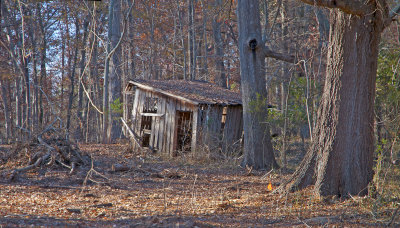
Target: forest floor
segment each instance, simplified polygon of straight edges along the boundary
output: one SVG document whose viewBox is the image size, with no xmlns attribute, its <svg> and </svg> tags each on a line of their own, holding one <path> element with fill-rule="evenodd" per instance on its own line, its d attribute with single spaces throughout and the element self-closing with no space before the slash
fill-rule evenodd
<svg viewBox="0 0 400 228">
<path fill-rule="evenodd" d="M 400 167 L 390 166 L 391 171 L 385 173 L 385 183 L 384 192 L 376 197 L 355 197 L 345 200 L 331 198 L 319 199 L 313 196 L 310 189 L 295 192 L 283 197 L 271 193 L 267 186 L 274 188 L 289 174 L 282 174 L 278 171 L 268 172 L 254 171 L 239 167 L 236 159 L 217 159 L 206 156 L 189 157 L 190 155 L 173 159 L 168 159 L 144 154 L 129 152 L 124 145 L 111 145 L 92 144 L 79 146 L 81 150 L 88 153 L 93 159 L 93 170 L 88 174 L 89 168 L 79 168 L 75 174 L 69 174 L 69 170 L 59 167 L 48 169 L 32 170 L 20 176 L 11 182 L 4 175 L 0 177 L 0 227 L 53 226 L 72 226 L 91 227 L 95 226 L 118 227 L 263 227 L 271 226 L 288 227 L 328 226 L 367 227 L 387 226 L 390 222 L 394 228 L 400 226 L 400 216 L 396 210 L 399 206 L 400 198 Z M 6 162 L 0 158 L 0 174 L 18 166 L 18 161 Z M 112 171 L 115 164 L 130 168 L 126 171 Z M 298 163 L 299 159 L 292 150 L 291 163 Z M 4 156 L 8 148 L 3 146 L 0 151 L 0 155 Z"/>
</svg>

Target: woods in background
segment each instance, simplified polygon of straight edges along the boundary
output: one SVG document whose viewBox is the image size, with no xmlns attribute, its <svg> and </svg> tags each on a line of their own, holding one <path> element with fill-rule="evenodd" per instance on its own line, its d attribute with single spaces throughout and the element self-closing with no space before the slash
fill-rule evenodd
<svg viewBox="0 0 400 228">
<path fill-rule="evenodd" d="M 255 133 L 253 142 L 245 139 L 244 146 L 251 145 L 258 151 L 268 150 L 272 161 L 268 165 L 253 154 L 245 158 L 245 164 L 261 168 L 272 168 L 279 163 L 283 168 L 287 165 L 286 154 L 293 136 L 299 135 L 302 139 L 314 137 L 311 133 L 317 124 L 317 111 L 326 75 L 329 30 L 332 24 L 328 9 L 305 4 L 297 0 L 253 1 L 258 3 L 256 23 L 258 23 L 255 37 L 258 42 L 253 45 L 266 45 L 259 58 L 260 50 L 254 49 L 258 56 L 248 56 L 248 62 L 240 60 L 239 49 L 242 41 L 238 29 L 238 2 L 234 0 L 150 0 L 56 1 L 1 0 L 0 47 L 0 82 L 1 86 L 0 137 L 1 143 L 23 141 L 40 132 L 58 117 L 62 120 L 60 124 L 68 136 L 80 142 L 98 142 L 111 143 L 123 136 L 119 119 L 122 113 L 122 91 L 130 79 L 175 79 L 208 81 L 232 90 L 242 90 L 245 108 L 254 111 L 260 110 L 257 121 L 251 124 L 245 124 L 245 134 Z M 371 107 L 369 120 L 375 120 L 377 144 L 382 147 L 393 148 L 399 133 L 398 124 L 394 124 L 399 115 L 399 83 L 398 70 L 400 33 L 398 21 L 394 21 L 383 33 L 379 49 L 375 113 Z M 243 77 L 244 72 L 240 72 L 240 63 L 249 65 L 254 60 L 260 67 L 247 82 Z M 269 135 L 270 129 L 278 136 L 271 142 Z M 242 88 L 254 89 L 250 94 Z M 248 29 L 250 25 L 243 24 L 243 28 Z M 391 7 L 395 1 L 387 1 Z M 257 114 L 249 112 L 252 118 Z M 279 153 L 279 159 L 273 159 Z M 242 21 L 249 22 L 249 17 Z"/>
<path fill-rule="evenodd" d="M 57 116 L 63 120 L 62 124 L 72 137 L 81 142 L 112 142 L 121 136 L 120 124 L 115 119 L 120 115 L 122 106 L 121 90 L 128 80 L 136 78 L 149 79 L 177 79 L 209 81 L 230 89 L 239 90 L 240 84 L 237 19 L 236 12 L 237 2 L 229 0 L 202 1 L 198 0 L 176 1 L 112 1 L 46 2 L 1 0 L 2 17 L 0 33 L 2 114 L 0 115 L 4 122 L 0 137 L 3 143 L 21 140 L 38 131 Z M 316 102 L 311 93 L 318 91 L 319 83 L 323 80 L 324 64 L 322 58 L 326 40 L 327 20 L 324 12 L 294 1 L 260 1 L 261 7 L 263 34 L 266 43 L 271 50 L 284 51 L 309 59 L 304 66 L 293 67 L 293 65 L 271 60 L 266 71 L 270 102 L 287 115 L 286 101 L 288 88 L 288 82 L 293 74 L 304 75 L 305 65 L 309 78 L 311 112 L 315 107 Z M 292 80 L 291 86 L 298 80 Z"/>
</svg>

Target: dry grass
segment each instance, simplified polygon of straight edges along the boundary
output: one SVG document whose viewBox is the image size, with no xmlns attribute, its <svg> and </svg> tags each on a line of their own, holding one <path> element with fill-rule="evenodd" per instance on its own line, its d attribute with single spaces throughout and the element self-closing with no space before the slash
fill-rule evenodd
<svg viewBox="0 0 400 228">
<path fill-rule="evenodd" d="M 314 197 L 309 189 L 296 192 L 284 197 L 272 194 L 266 187 L 270 182 L 274 188 L 287 176 L 274 172 L 270 173 L 246 170 L 238 167 L 238 159 L 225 159 L 208 153 L 193 155 L 188 154 L 174 159 L 161 158 L 157 156 L 127 152 L 124 145 L 82 145 L 81 150 L 88 152 L 95 160 L 94 169 L 106 177 L 93 175 L 92 180 L 82 186 L 88 170 L 81 170 L 72 176 L 68 175 L 68 170 L 56 169 L 28 173 L 12 183 L 0 182 L 0 226 L 63 226 L 68 225 L 97 226 L 170 227 L 174 226 L 185 227 L 217 227 L 221 226 L 252 227 L 279 226 L 331 226 L 370 227 L 383 226 L 389 223 L 400 200 L 399 180 L 400 170 L 398 166 L 387 167 L 383 192 L 376 198 L 355 196 L 351 199 L 343 200 L 332 198 L 318 199 Z M 112 172 L 111 166 L 117 163 L 129 166 L 130 170 L 126 172 Z M 400 215 L 394 218 L 393 226 L 400 226 Z M 0 165 L 0 172 L 8 169 L 7 164 Z"/>
</svg>

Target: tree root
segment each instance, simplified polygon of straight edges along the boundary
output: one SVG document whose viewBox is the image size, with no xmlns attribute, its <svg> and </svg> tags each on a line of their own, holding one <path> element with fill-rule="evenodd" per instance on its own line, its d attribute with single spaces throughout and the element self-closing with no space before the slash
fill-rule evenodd
<svg viewBox="0 0 400 228">
<path fill-rule="evenodd" d="M 296 171 L 291 175 L 289 179 L 283 182 L 278 188 L 273 191 L 273 193 L 278 193 L 284 195 L 297 190 L 302 189 L 306 187 L 315 183 L 315 176 L 314 178 L 316 159 L 316 151 L 315 153 L 313 149 L 309 150 L 308 150 L 305 156 Z"/>
</svg>

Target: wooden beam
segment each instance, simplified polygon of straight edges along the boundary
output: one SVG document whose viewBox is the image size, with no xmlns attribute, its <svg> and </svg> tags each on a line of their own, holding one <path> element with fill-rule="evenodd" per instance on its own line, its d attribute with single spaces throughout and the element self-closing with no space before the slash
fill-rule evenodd
<svg viewBox="0 0 400 228">
<path fill-rule="evenodd" d="M 191 145 L 191 149 L 192 153 L 194 153 L 196 152 L 197 140 L 197 134 L 198 116 L 198 107 L 193 107 L 192 126 L 192 134 Z"/>
<path fill-rule="evenodd" d="M 139 140 L 134 132 L 133 132 L 124 119 L 124 118 L 121 117 L 121 120 L 124 125 L 126 128 L 130 136 L 139 147 L 139 148 L 143 148 L 142 147 L 139 141 L 137 140 Z"/>
<path fill-rule="evenodd" d="M 165 115 L 165 113 L 160 114 L 162 113 L 141 113 L 141 116 L 145 116 L 158 117 L 164 117 Z"/>
</svg>

